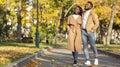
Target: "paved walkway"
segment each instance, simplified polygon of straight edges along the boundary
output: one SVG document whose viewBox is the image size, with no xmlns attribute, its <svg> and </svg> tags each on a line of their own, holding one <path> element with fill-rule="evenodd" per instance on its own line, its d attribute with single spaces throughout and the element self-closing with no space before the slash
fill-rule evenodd
<svg viewBox="0 0 120 67">
<path fill-rule="evenodd" d="M 60 48 L 58 48 L 51 50 L 53 51 L 47 52 L 44 54 L 39 58 L 39 62 L 38 67 L 74 67 L 72 66 L 73 60 L 71 59 L 73 59 L 70 51 L 66 50 L 68 49 L 64 47 Z M 94 65 L 88 67 L 119 67 L 120 67 L 120 60 L 115 59 L 115 58 L 110 57 L 100 54 L 99 55 L 99 65 L 98 66 L 94 66 Z M 79 54 L 79 62 L 78 60 L 79 65 L 76 67 L 87 67 L 89 66 L 84 65 L 85 59 L 84 60 L 84 56 L 82 52 L 82 50 Z M 91 58 L 92 56 L 92 50 L 90 53 Z M 93 62 L 93 58 L 92 58 L 91 59 L 92 64 Z"/>
</svg>

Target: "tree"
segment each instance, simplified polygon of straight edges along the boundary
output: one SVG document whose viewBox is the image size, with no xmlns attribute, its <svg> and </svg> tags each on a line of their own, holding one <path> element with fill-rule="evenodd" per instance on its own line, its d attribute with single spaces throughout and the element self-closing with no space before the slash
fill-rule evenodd
<svg viewBox="0 0 120 67">
<path fill-rule="evenodd" d="M 22 27 L 21 18 L 21 0 L 19 0 L 19 1 L 18 5 L 19 3 L 18 7 L 17 18 L 18 19 L 17 24 L 18 22 L 17 27 L 17 41 L 20 42 L 21 42 L 21 25 Z"/>
<path fill-rule="evenodd" d="M 25 4 L 26 0 L 17 0 L 14 2 L 18 3 L 17 6 L 18 4 L 17 9 L 18 7 L 17 12 L 17 41 L 20 42 L 21 42 L 22 32 L 21 33 L 22 29 L 21 30 L 22 27 L 22 22 L 23 16 L 22 18 L 21 14 L 25 9 L 26 2 Z M 25 16 L 24 15 L 24 17 L 25 17 Z"/>
<path fill-rule="evenodd" d="M 0 0 L 0 42 L 4 39 L 9 36 L 9 31 L 11 27 L 12 26 L 7 23 L 8 21 L 8 16 L 10 15 L 10 11 L 6 8 L 9 7 L 7 5 L 7 1 L 5 0 Z"/>
<path fill-rule="evenodd" d="M 108 3 L 112 5 L 112 9 L 111 13 L 110 22 L 107 33 L 108 33 L 107 36 L 107 45 L 111 44 L 110 43 L 111 35 L 112 31 L 111 33 L 113 27 L 114 19 L 115 10 L 115 6 L 117 2 L 117 0 L 108 0 Z"/>
</svg>

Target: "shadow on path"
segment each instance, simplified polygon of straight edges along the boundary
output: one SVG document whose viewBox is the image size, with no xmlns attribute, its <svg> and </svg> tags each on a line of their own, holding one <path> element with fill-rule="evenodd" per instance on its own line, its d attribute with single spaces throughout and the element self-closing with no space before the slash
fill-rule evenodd
<svg viewBox="0 0 120 67">
<path fill-rule="evenodd" d="M 72 55 L 70 51 L 66 50 L 68 49 L 64 47 L 62 48 L 57 48 L 49 52 L 47 52 L 44 54 L 39 58 L 39 62 L 38 67 L 74 67 L 72 66 L 73 60 Z M 94 65 L 88 67 L 119 67 L 120 67 L 120 60 L 118 60 L 114 58 L 110 57 L 100 54 L 99 57 L 99 65 L 98 66 L 94 66 Z M 83 52 L 82 51 L 79 53 L 79 57 L 78 60 L 79 58 L 78 65 L 77 67 L 87 67 L 89 66 L 85 66 L 84 64 L 85 60 Z M 91 56 L 93 55 L 91 50 L 90 52 L 91 60 L 90 58 L 92 65 L 94 61 L 94 58 Z"/>
</svg>

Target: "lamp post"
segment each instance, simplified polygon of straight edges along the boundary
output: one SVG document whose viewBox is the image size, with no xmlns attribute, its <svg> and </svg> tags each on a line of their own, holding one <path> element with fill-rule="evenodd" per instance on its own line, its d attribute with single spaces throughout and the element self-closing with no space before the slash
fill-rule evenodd
<svg viewBox="0 0 120 67">
<path fill-rule="evenodd" d="M 41 23 L 42 21 L 42 13 L 43 9 L 42 5 L 40 5 L 40 9 L 41 15 Z"/>
<path fill-rule="evenodd" d="M 40 39 L 39 35 L 38 24 L 39 21 L 37 20 L 39 19 L 38 16 L 39 15 L 38 8 L 38 0 L 37 1 L 37 17 L 36 30 L 36 39 L 35 44 L 38 49 L 39 47 Z"/>
</svg>

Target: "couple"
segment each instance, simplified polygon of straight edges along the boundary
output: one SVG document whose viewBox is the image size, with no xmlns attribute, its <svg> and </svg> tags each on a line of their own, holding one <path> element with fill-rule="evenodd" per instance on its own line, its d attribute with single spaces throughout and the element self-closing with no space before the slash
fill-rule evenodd
<svg viewBox="0 0 120 67">
<path fill-rule="evenodd" d="M 90 57 L 89 57 L 88 42 L 89 42 L 94 53 L 94 65 L 98 65 L 98 54 L 97 49 L 95 45 L 95 38 L 94 33 L 98 27 L 99 25 L 99 21 L 97 15 L 93 12 L 92 11 L 93 6 L 92 2 L 88 1 L 85 5 L 85 11 L 83 12 L 81 7 L 80 6 L 76 6 L 74 9 L 74 14 L 73 14 L 69 16 L 68 15 L 67 25 L 67 29 L 69 33 L 68 36 L 68 48 L 71 52 L 72 51 L 73 56 L 74 60 L 74 63 L 72 64 L 77 65 L 78 56 L 78 52 L 82 49 L 82 43 L 83 45 L 83 49 L 85 56 L 86 60 L 85 65 L 91 65 Z"/>
</svg>

